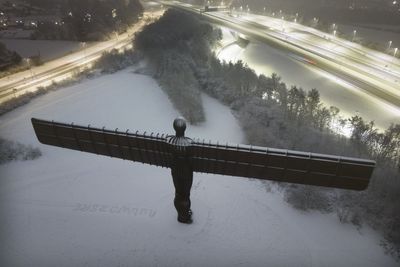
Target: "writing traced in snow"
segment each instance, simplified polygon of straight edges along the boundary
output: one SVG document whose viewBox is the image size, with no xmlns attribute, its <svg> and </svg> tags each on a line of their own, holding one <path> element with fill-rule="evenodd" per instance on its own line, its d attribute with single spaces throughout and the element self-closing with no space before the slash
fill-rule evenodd
<svg viewBox="0 0 400 267">
<path fill-rule="evenodd" d="M 145 208 L 131 207 L 124 205 L 112 205 L 96 204 L 92 204 L 76 203 L 78 204 L 74 205 L 73 211 L 92 213 L 106 213 L 126 215 L 139 216 L 146 216 L 151 218 L 155 217 L 156 213 L 156 211 L 152 209 Z"/>
</svg>

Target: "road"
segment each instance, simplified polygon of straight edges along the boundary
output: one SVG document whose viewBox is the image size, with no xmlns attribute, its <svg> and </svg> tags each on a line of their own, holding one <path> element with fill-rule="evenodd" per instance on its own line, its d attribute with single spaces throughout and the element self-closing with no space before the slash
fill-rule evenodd
<svg viewBox="0 0 400 267">
<path fill-rule="evenodd" d="M 84 68 L 89 67 L 105 52 L 114 49 L 121 50 L 132 47 L 132 34 L 146 25 L 145 20 L 141 20 L 126 32 L 122 34 L 118 35 L 114 39 L 97 43 L 89 46 L 84 46 L 81 50 L 63 57 L 47 62 L 41 66 L 33 67 L 30 69 L 10 75 L 0 79 L 0 104 L 6 101 L 30 91 L 35 91 L 38 87 L 47 86 L 54 82 L 59 82 L 72 76 L 77 72 Z M 149 16 L 158 16 L 162 13 L 149 13 L 145 12 L 144 17 Z"/>
<path fill-rule="evenodd" d="M 209 12 L 201 14 L 216 23 L 238 31 L 251 37 L 273 46 L 289 51 L 300 60 L 325 71 L 343 80 L 348 82 L 372 96 L 380 101 L 390 105 L 400 111 L 400 61 L 394 57 L 375 51 L 369 49 L 356 44 L 299 24 L 265 16 L 236 12 L 231 13 L 224 11 Z M 189 4 L 185 4 L 175 1 L 170 2 L 164 1 L 163 4 L 184 9 L 191 12 L 199 14 L 200 9 Z"/>
</svg>

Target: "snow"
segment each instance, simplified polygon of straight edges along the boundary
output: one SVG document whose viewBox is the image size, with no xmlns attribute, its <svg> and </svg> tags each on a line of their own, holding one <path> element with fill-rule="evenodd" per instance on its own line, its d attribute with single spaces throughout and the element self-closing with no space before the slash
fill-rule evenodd
<svg viewBox="0 0 400 267">
<path fill-rule="evenodd" d="M 32 30 L 14 29 L 9 29 L 5 30 L 0 30 L 0 38 L 3 39 L 9 38 L 14 39 L 29 39 L 31 35 L 32 35 L 34 31 Z"/>
<path fill-rule="evenodd" d="M 294 85 L 299 86 L 306 90 L 310 90 L 315 87 L 320 93 L 322 102 L 328 107 L 332 105 L 338 107 L 343 115 L 347 117 L 358 115 L 369 121 L 374 119 L 376 127 L 383 128 L 387 128 L 392 123 L 398 123 L 400 120 L 400 111 L 369 95 L 348 83 L 318 69 L 299 61 L 291 54 L 277 49 L 257 41 L 252 40 L 246 48 L 242 48 L 237 45 L 231 45 L 219 51 L 218 56 L 221 60 L 230 61 L 242 60 L 244 62 L 257 73 L 269 76 L 274 72 L 281 76 L 283 81 L 289 86 Z M 222 27 L 223 33 L 223 37 L 230 39 L 228 29 Z"/>
<path fill-rule="evenodd" d="M 8 50 L 15 51 L 19 54 L 24 58 L 40 55 L 42 60 L 46 61 L 57 58 L 76 51 L 80 49 L 80 42 L 72 41 L 41 40 L 12 39 L 0 39 L 0 42 L 4 43 Z"/>
<path fill-rule="evenodd" d="M 14 111 L 0 117 L 0 136 L 39 147 L 44 154 L 38 160 L 13 162 L 1 165 L 0 210 L 0 266 L 247 266 L 397 266 L 395 261 L 384 253 L 379 244 L 380 237 L 366 226 L 359 231 L 352 225 L 340 224 L 335 216 L 316 213 L 300 213 L 287 205 L 277 190 L 268 191 L 266 186 L 259 181 L 215 175 L 195 174 L 192 192 L 193 225 L 185 225 L 177 222 L 173 201 L 174 192 L 169 170 L 126 161 L 42 145 L 35 138 L 30 121 L 31 117 L 98 126 L 106 126 L 110 129 L 114 128 L 172 133 L 172 121 L 178 114 L 154 80 L 146 76 L 135 74 L 128 70 L 111 75 L 102 76 L 61 90 L 51 92 Z M 224 142 L 244 142 L 244 135 L 229 109 L 208 96 L 203 95 L 207 121 L 200 126 L 188 126 L 187 136 L 210 138 Z"/>
<path fill-rule="evenodd" d="M 343 33 L 350 36 L 352 35 L 354 30 L 358 31 L 357 32 L 357 36 L 363 40 L 380 44 L 380 45 L 388 47 L 389 41 L 393 41 L 391 47 L 400 47 L 400 28 L 394 29 L 397 33 L 393 31 L 384 30 L 380 30 L 359 26 L 339 24 L 338 26 L 338 30 Z M 379 27 L 379 25 L 370 26 L 375 27 Z"/>
</svg>

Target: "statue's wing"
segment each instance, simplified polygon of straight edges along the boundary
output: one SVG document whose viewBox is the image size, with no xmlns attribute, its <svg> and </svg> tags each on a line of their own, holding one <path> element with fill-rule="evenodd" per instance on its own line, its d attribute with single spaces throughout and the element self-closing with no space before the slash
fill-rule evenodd
<svg viewBox="0 0 400 267">
<path fill-rule="evenodd" d="M 164 135 L 161 136 L 152 134 L 149 135 L 136 133 L 114 131 L 96 128 L 79 126 L 72 124 L 66 124 L 32 118 L 32 123 L 38 139 L 41 143 L 81 151 L 139 162 L 164 167 L 170 167 L 172 158 L 169 146 Z"/>
<path fill-rule="evenodd" d="M 240 145 L 222 145 L 218 144 L 192 141 L 188 148 L 193 170 L 199 172 L 255 178 L 268 180 L 358 190 L 363 190 L 367 187 L 375 165 L 374 161 L 361 159 L 278 149 Z M 152 134 L 148 135 L 144 134 L 114 131 L 96 128 L 80 126 L 36 119 L 32 119 L 33 126 L 39 141 L 45 144 L 113 157 L 165 167 L 171 167 L 172 159 L 172 152 L 166 137 Z"/>
<path fill-rule="evenodd" d="M 242 145 L 223 145 L 194 141 L 190 147 L 190 153 L 192 157 L 192 167 L 195 172 L 211 173 L 225 175 L 238 176 L 276 181 L 320 186 L 349 189 L 358 190 L 363 190 L 367 188 L 373 170 L 375 166 L 375 161 L 361 159 L 303 152 Z"/>
</svg>

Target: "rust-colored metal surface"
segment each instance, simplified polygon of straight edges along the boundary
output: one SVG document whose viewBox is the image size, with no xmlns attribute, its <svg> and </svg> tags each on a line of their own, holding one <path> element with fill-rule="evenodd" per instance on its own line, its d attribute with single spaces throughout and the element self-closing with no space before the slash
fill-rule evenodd
<svg viewBox="0 0 400 267">
<path fill-rule="evenodd" d="M 287 150 L 243 145 L 221 144 L 196 140 L 185 137 L 188 141 L 185 145 L 185 155 L 188 159 L 187 164 L 191 164 L 191 168 L 195 172 L 211 173 L 225 175 L 245 177 L 301 184 L 357 190 L 363 190 L 367 188 L 375 165 L 374 161 L 370 160 Z M 128 131 L 123 132 L 116 130 L 111 130 L 80 126 L 36 119 L 32 119 L 32 123 L 39 141 L 45 144 L 134 161 L 164 167 L 171 168 L 173 157 L 179 150 L 177 142 L 170 142 L 175 136 L 160 134 L 132 133 Z"/>
<path fill-rule="evenodd" d="M 192 143 L 190 149 L 190 153 L 192 160 L 193 170 L 197 172 L 202 172 L 245 177 L 301 184 L 303 184 L 357 190 L 363 190 L 367 188 L 373 170 L 375 165 L 374 161 L 361 159 L 328 155 L 305 152 L 241 145 L 223 145 L 197 141 Z"/>
<path fill-rule="evenodd" d="M 50 145 L 102 155 L 113 157 L 164 167 L 170 167 L 172 155 L 165 135 L 151 133 L 151 134 L 142 133 L 137 132 L 133 133 L 128 130 L 124 132 L 118 131 L 117 129 L 113 131 L 109 130 L 90 127 L 90 125 L 86 127 L 75 125 L 42 120 L 32 118 L 32 122 L 34 129 L 39 141 L 44 144 Z"/>
</svg>

